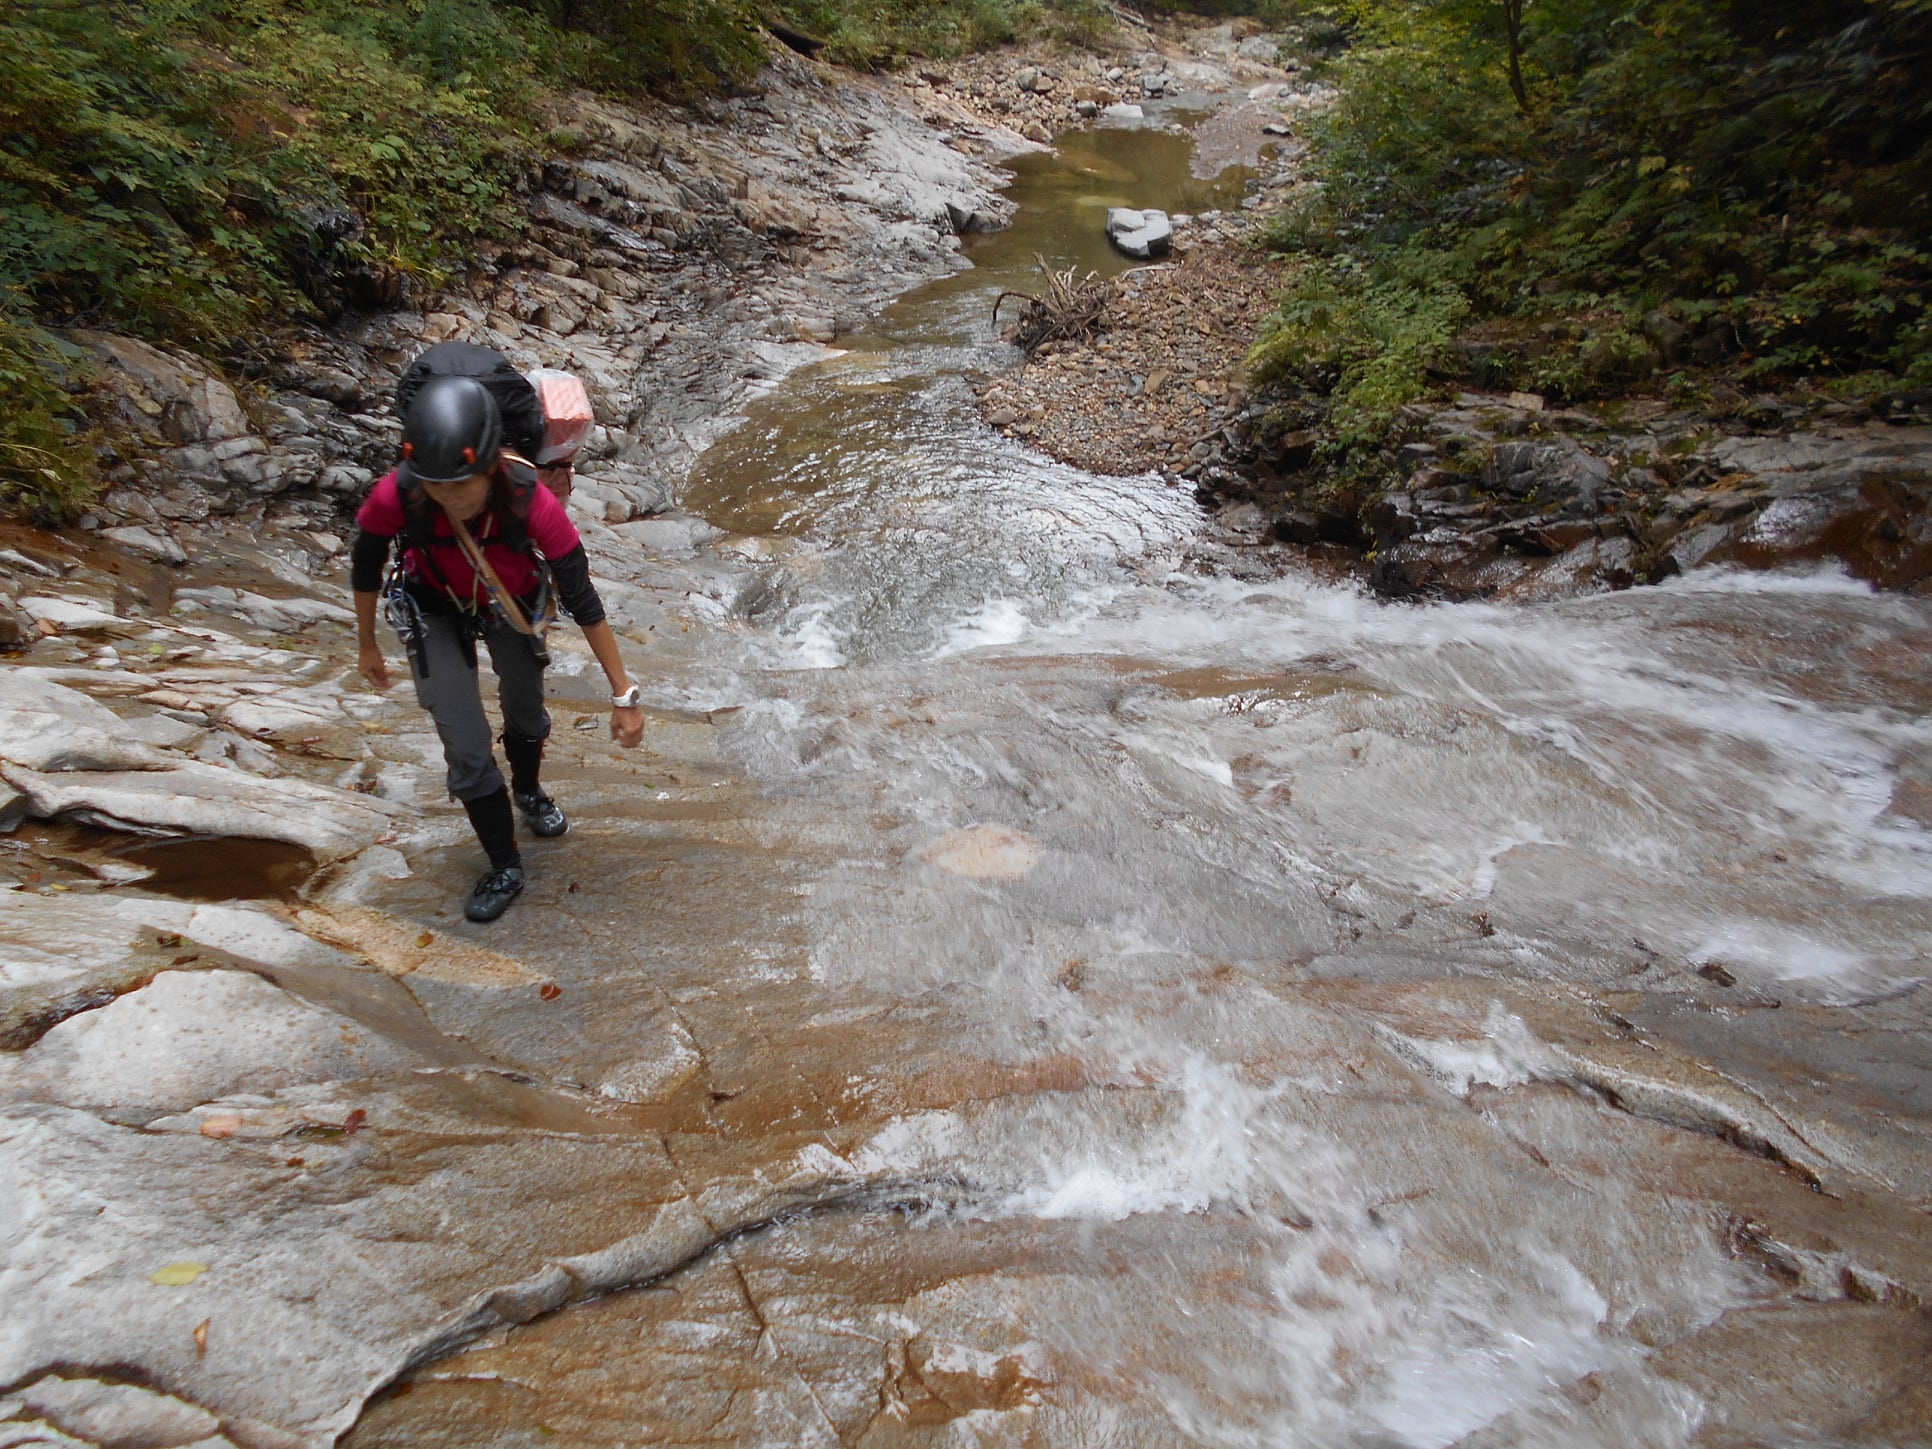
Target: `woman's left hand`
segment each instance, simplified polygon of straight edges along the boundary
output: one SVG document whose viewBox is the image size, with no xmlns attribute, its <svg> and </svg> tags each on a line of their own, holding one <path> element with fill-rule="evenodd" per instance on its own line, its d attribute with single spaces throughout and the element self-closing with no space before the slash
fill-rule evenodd
<svg viewBox="0 0 1932 1449">
<path fill-rule="evenodd" d="M 613 707 L 610 730 L 612 739 L 625 749 L 633 749 L 640 745 L 644 731 L 644 715 L 641 707 Z"/>
</svg>

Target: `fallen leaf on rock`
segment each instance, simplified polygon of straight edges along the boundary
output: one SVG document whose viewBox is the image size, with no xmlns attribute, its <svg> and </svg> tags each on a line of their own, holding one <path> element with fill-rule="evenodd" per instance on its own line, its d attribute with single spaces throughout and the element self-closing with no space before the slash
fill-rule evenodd
<svg viewBox="0 0 1932 1449">
<path fill-rule="evenodd" d="M 199 1129 L 201 1136 L 214 1139 L 224 1139 L 232 1136 L 243 1124 L 243 1118 L 237 1114 L 215 1114 L 202 1120 Z"/>
<path fill-rule="evenodd" d="M 192 1335 L 198 1356 L 205 1356 L 207 1347 L 207 1339 L 212 1320 L 206 1319 L 196 1326 Z"/>
<path fill-rule="evenodd" d="M 198 953 L 187 953 L 174 957 L 169 964 L 176 967 L 191 963 L 199 959 Z"/>
<path fill-rule="evenodd" d="M 180 947 L 183 943 L 183 939 L 179 934 L 170 933 L 157 936 L 157 942 L 161 947 L 171 949 Z"/>
<path fill-rule="evenodd" d="M 182 1261 L 166 1265 L 149 1275 L 150 1282 L 162 1286 L 184 1286 L 192 1283 L 208 1269 L 208 1265 L 191 1261 Z"/>
<path fill-rule="evenodd" d="M 581 889 L 580 884 L 573 881 L 568 885 L 566 893 L 571 894 L 578 893 Z"/>
<path fill-rule="evenodd" d="M 341 1124 L 344 1135 L 353 1135 L 364 1127 L 368 1115 L 365 1109 L 357 1108 L 348 1113 Z"/>
<path fill-rule="evenodd" d="M 562 995 L 562 989 L 553 982 L 546 982 L 540 989 L 539 994 L 541 999 L 545 1001 L 555 1000 Z"/>
<path fill-rule="evenodd" d="M 424 931 L 417 939 L 416 946 L 425 948 L 433 944 L 434 936 L 432 932 Z"/>
</svg>

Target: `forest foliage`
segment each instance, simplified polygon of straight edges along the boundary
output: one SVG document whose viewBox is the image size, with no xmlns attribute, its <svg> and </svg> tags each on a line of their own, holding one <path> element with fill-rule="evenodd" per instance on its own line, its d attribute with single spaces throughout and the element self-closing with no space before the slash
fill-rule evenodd
<svg viewBox="0 0 1932 1449">
<path fill-rule="evenodd" d="M 71 516 L 93 487 L 96 439 L 85 424 L 86 363 L 61 329 L 96 325 L 233 362 L 272 322 L 394 300 L 411 286 L 436 286 L 478 239 L 516 231 L 540 140 L 543 97 L 567 87 L 686 100 L 747 85 L 765 60 L 772 21 L 825 40 L 833 57 L 878 66 L 908 52 L 941 55 L 996 43 L 1030 29 L 1093 25 L 1102 0 L 797 0 L 772 5 L 745 0 L 13 0 L 0 11 L 0 374 L 10 405 L 0 416 L 0 511 Z"/>
<path fill-rule="evenodd" d="M 1335 450 L 1362 453 L 1383 441 L 1398 408 L 1435 387 L 1463 382 L 1531 389 L 1565 402 L 1662 384 L 1689 398 L 1714 382 L 1771 390 L 1799 383 L 1871 396 L 1932 387 L 1932 210 L 1932 0 L 1333 0 L 1301 6 L 1303 33 L 1331 55 L 1320 68 L 1341 92 L 1314 139 L 1318 189 L 1274 222 L 1268 243 L 1294 259 L 1291 282 L 1252 356 L 1259 375 L 1311 399 Z"/>
</svg>

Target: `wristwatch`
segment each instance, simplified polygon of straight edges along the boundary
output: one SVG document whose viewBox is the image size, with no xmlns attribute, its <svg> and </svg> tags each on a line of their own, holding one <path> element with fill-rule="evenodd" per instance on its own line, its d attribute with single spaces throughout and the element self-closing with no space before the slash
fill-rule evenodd
<svg viewBox="0 0 1932 1449">
<path fill-rule="evenodd" d="M 626 709 L 639 707 L 641 699 L 641 686 L 634 681 L 629 688 L 621 694 L 613 695 L 611 701 L 613 708 L 621 708 Z"/>
</svg>

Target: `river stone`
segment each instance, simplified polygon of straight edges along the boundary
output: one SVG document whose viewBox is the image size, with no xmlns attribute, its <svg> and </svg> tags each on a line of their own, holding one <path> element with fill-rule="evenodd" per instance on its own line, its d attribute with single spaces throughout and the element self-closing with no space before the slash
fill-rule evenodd
<svg viewBox="0 0 1932 1449">
<path fill-rule="evenodd" d="M 0 775 L 24 797 L 27 814 L 42 819 L 65 817 L 111 830 L 158 836 L 189 835 L 281 841 L 305 848 L 323 864 L 353 856 L 392 826 L 399 808 L 363 795 L 284 778 L 267 778 L 201 763 L 185 762 L 163 770 L 46 774 L 15 766 L 0 766 Z"/>
<path fill-rule="evenodd" d="M 407 1072 L 381 1094 L 346 1098 L 335 1088 L 283 1092 L 273 1103 L 157 1121 L 142 1133 L 54 1104 L 0 1107 L 0 1322 L 0 1383 L 30 1383 L 51 1371 L 73 1376 L 137 1363 L 146 1386 L 215 1413 L 240 1443 L 325 1449 L 353 1422 L 365 1399 L 411 1364 L 441 1357 L 481 1333 L 631 1284 L 651 1282 L 753 1226 L 852 1192 L 853 1171 L 823 1148 L 711 1181 L 701 1203 L 690 1199 L 660 1137 L 590 1115 L 567 1096 L 482 1074 L 478 1086 Z M 156 1270 L 182 1263 L 205 1268 L 186 1283 L 155 1282 Z M 302 1135 L 277 1140 L 246 1124 L 256 1118 Z M 196 1352 L 191 1333 L 207 1322 L 206 1352 Z"/>
<path fill-rule="evenodd" d="M 159 433 L 175 444 L 232 439 L 249 433 L 248 422 L 232 389 L 196 361 L 127 337 L 78 329 L 69 335 L 103 361 L 99 376 L 106 392 L 117 400 L 124 419 L 144 431 Z"/>
<path fill-rule="evenodd" d="M 417 1065 L 421 1058 L 352 1021 L 305 1002 L 254 975 L 230 970 L 165 970 L 148 985 L 53 1027 L 26 1052 L 0 1062 L 0 1094 L 124 1116 L 178 1112 L 239 1092 L 263 1093 L 300 1083 L 354 1079 Z"/>
<path fill-rule="evenodd" d="M 1143 259 L 1165 255 L 1171 250 L 1173 229 L 1167 214 L 1157 209 L 1137 210 L 1121 207 L 1109 208 L 1105 224 L 1107 237 L 1120 251 L 1129 256 Z"/>
<path fill-rule="evenodd" d="M 130 738 L 131 732 L 112 710 L 76 690 L 22 671 L 0 671 L 0 760 L 35 771 L 102 771 L 162 768 L 171 762 L 147 745 Z"/>
</svg>

